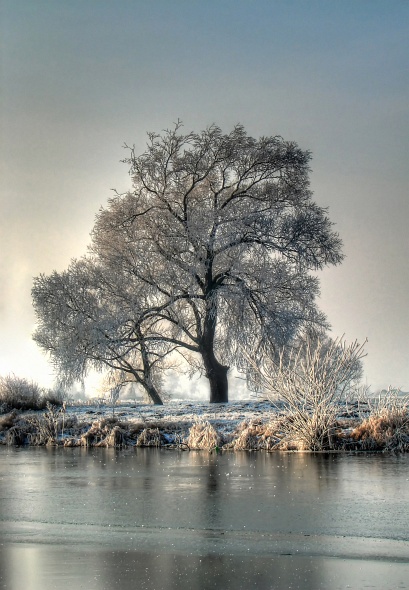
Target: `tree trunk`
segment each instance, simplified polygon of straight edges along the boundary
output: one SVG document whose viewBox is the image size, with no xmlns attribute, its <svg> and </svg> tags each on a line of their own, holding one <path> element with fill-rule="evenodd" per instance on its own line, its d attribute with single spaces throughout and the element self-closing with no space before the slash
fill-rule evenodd
<svg viewBox="0 0 409 590">
<path fill-rule="evenodd" d="M 142 383 L 142 384 L 146 391 L 149 397 L 155 405 L 163 405 L 163 402 L 158 392 L 154 386 L 145 382 Z"/>
<path fill-rule="evenodd" d="M 228 403 L 228 382 L 227 375 L 229 367 L 225 366 L 218 362 L 212 350 L 204 350 L 202 356 L 206 372 L 206 377 L 208 378 L 210 386 L 210 403 Z"/>
<path fill-rule="evenodd" d="M 154 385 L 151 377 L 152 373 L 152 367 L 149 361 L 148 351 L 141 331 L 139 327 L 137 333 L 140 340 L 142 363 L 143 361 L 143 378 L 141 381 L 141 383 L 145 389 L 149 397 L 152 401 L 154 405 L 163 405 L 163 402 L 155 386 Z"/>
<path fill-rule="evenodd" d="M 163 402 L 156 388 L 152 383 L 149 373 L 145 372 L 143 377 L 135 370 L 132 369 L 127 371 L 134 376 L 136 382 L 142 386 L 145 390 L 148 396 L 152 402 L 156 405 L 163 405 Z"/>
<path fill-rule="evenodd" d="M 228 382 L 227 375 L 229 367 L 222 365 L 216 358 L 214 351 L 217 316 L 217 308 L 213 309 L 216 303 L 210 295 L 206 302 L 206 313 L 204 323 L 203 335 L 199 346 L 210 387 L 210 403 L 228 403 Z"/>
</svg>

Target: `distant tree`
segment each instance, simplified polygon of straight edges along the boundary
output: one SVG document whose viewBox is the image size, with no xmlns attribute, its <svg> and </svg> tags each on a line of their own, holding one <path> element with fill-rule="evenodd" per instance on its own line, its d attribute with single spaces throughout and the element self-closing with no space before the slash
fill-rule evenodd
<svg viewBox="0 0 409 590">
<path fill-rule="evenodd" d="M 67 384 L 83 379 L 90 370 L 114 370 L 120 373 L 122 382 L 133 381 L 141 386 L 155 405 L 163 403 L 158 389 L 160 382 L 159 366 L 172 347 L 157 338 L 154 319 L 148 317 L 143 323 L 140 318 L 146 307 L 146 291 L 142 292 L 138 281 L 126 278 L 119 272 L 107 271 L 93 259 L 73 260 L 67 271 L 61 273 L 53 272 L 50 276 L 41 275 L 35 279 L 32 294 L 37 321 L 37 326 L 33 338 L 45 352 L 49 354 L 61 381 Z M 145 338 L 147 332 L 154 339 L 148 342 Z"/>
<path fill-rule="evenodd" d="M 228 402 L 228 367 L 239 361 L 242 349 L 264 351 L 278 350 L 287 345 L 308 325 L 325 327 L 325 318 L 314 303 L 319 291 L 318 279 L 311 272 L 342 261 L 341 244 L 324 209 L 313 202 L 308 180 L 310 153 L 279 137 L 261 137 L 258 141 L 248 136 L 242 126 L 238 124 L 227 136 L 215 125 L 199 133 L 181 134 L 179 123 L 161 136 L 150 133 L 146 152 L 138 157 L 132 147 L 125 162 L 129 165 L 133 186 L 130 192 L 115 195 L 99 213 L 92 235 L 91 256 L 111 272 L 137 281 L 143 304 L 137 306 L 137 326 L 142 327 L 152 322 L 154 329 L 146 329 L 137 344 L 138 356 L 143 359 L 143 347 L 159 344 L 176 348 L 192 365 L 200 368 L 210 381 L 210 402 Z M 108 337 L 114 355 L 117 339 Z M 109 302 L 108 297 L 99 312 L 103 315 Z M 111 320 L 119 310 L 115 307 L 115 313 L 109 312 Z M 67 338 L 67 344 L 74 338 L 73 334 Z"/>
</svg>

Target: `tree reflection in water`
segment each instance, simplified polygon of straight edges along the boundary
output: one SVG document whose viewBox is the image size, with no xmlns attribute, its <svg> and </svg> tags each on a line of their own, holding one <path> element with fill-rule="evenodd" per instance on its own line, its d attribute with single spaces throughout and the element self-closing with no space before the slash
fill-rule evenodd
<svg viewBox="0 0 409 590">
<path fill-rule="evenodd" d="M 156 449 L 132 449 L 124 452 L 113 449 L 0 449 L 1 500 L 0 505 L 0 588 L 40 590 L 71 590 L 77 587 L 102 590 L 117 587 L 166 589 L 251 588 L 319 590 L 372 585 L 375 589 L 404 588 L 409 575 L 409 516 L 406 504 L 409 457 L 292 454 L 179 452 Z"/>
</svg>

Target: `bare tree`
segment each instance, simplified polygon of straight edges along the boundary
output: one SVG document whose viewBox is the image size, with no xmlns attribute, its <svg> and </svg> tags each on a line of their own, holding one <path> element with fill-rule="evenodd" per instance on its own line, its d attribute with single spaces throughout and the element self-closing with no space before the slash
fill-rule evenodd
<svg viewBox="0 0 409 590">
<path fill-rule="evenodd" d="M 91 254 L 108 268 L 138 280 L 144 295 L 145 310 L 141 314 L 141 323 L 153 321 L 157 333 L 145 333 L 143 341 L 151 346 L 156 342 L 173 346 L 191 363 L 200 362 L 200 366 L 210 382 L 210 402 L 228 402 L 228 367 L 239 360 L 241 347 L 253 351 L 278 349 L 287 344 L 307 325 L 325 326 L 325 318 L 314 303 L 319 291 L 318 280 L 311 272 L 342 261 L 341 241 L 335 232 L 325 210 L 313 202 L 308 180 L 310 153 L 279 137 L 261 137 L 258 141 L 248 136 L 242 126 L 238 124 L 227 136 L 215 125 L 199 133 L 181 134 L 181 123 L 161 136 L 150 133 L 146 152 L 138 157 L 132 147 L 125 162 L 129 165 L 133 186 L 130 192 L 115 195 L 99 213 L 92 235 Z"/>
</svg>

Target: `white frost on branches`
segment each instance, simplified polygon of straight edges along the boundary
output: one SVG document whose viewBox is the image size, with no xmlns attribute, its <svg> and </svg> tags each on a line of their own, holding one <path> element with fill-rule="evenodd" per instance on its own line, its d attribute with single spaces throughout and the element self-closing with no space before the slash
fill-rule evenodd
<svg viewBox="0 0 409 590">
<path fill-rule="evenodd" d="M 308 179 L 310 154 L 278 136 L 254 139 L 238 124 L 227 136 L 215 125 L 199 133 L 182 134 L 180 122 L 161 136 L 150 133 L 146 152 L 138 157 L 131 147 L 127 159 L 133 186 L 129 192 L 115 195 L 97 217 L 88 259 L 74 263 L 67 272 L 37 279 L 33 293 L 40 327 L 36 334 L 36 341 L 52 354 L 64 371 L 70 372 L 68 365 L 75 367 L 75 373 L 86 363 L 132 364 L 129 353 L 143 360 L 143 379 L 149 378 L 148 365 L 175 349 L 196 367 L 199 360 L 210 383 L 211 401 L 227 401 L 227 365 L 240 363 L 240 347 L 255 351 L 277 350 L 291 342 L 307 326 L 326 328 L 326 319 L 314 303 L 319 292 L 318 280 L 310 272 L 342 261 L 341 244 L 324 209 L 313 202 Z M 56 288 L 66 299 L 66 289 L 57 282 L 81 282 L 78 267 L 91 277 L 92 288 L 76 289 L 85 300 L 70 314 L 64 302 L 67 331 L 64 336 L 62 324 L 58 340 L 52 332 L 52 321 L 48 321 L 48 331 L 42 327 L 49 313 L 42 301 L 41 284 L 49 283 L 48 295 Z M 72 342 L 77 344 L 72 354 Z"/>
</svg>

